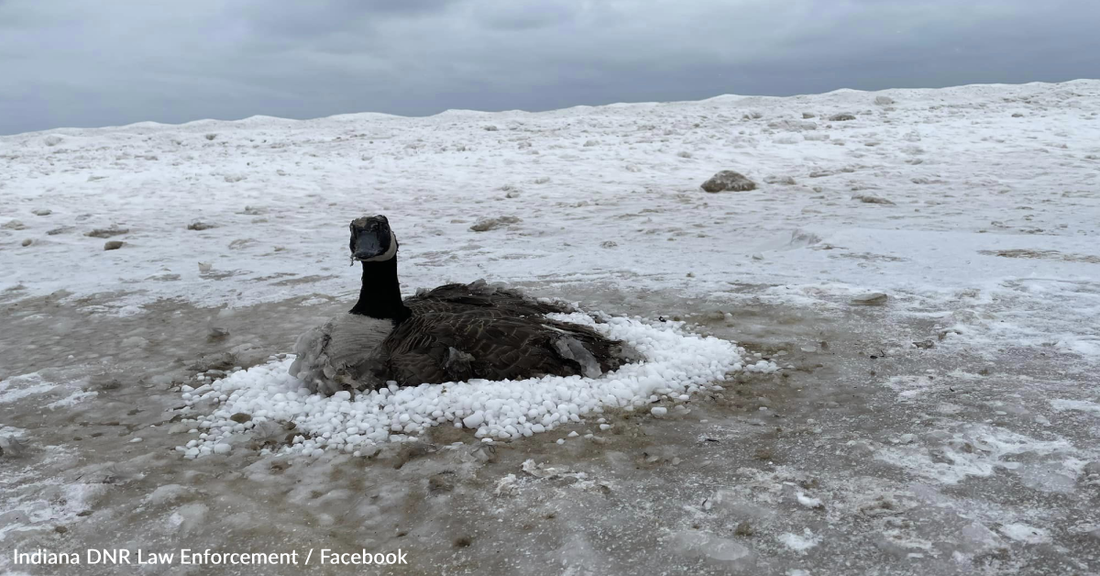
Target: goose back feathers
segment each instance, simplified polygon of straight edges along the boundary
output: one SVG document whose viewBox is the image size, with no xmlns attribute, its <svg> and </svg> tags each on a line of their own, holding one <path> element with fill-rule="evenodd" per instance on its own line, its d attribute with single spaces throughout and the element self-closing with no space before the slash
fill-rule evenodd
<svg viewBox="0 0 1100 576">
<path fill-rule="evenodd" d="M 457 284 L 446 285 L 407 300 L 406 304 L 412 313 L 408 319 L 398 324 L 381 345 L 378 359 L 383 372 L 379 376 L 394 380 L 403 385 L 467 380 L 473 378 L 493 380 L 520 379 L 541 375 L 582 375 L 593 378 L 618 367 L 621 343 L 606 339 L 589 328 L 545 318 L 546 313 L 573 311 L 565 306 L 534 301 L 515 291 L 490 286 L 483 281 L 467 285 Z"/>
</svg>

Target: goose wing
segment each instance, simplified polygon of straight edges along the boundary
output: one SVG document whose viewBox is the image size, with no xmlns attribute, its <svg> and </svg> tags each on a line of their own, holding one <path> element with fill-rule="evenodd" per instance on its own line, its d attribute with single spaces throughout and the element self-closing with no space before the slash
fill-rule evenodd
<svg viewBox="0 0 1100 576">
<path fill-rule="evenodd" d="M 447 284 L 426 292 L 422 292 L 405 300 L 405 305 L 416 315 L 438 312 L 456 312 L 476 310 L 486 317 L 499 318 L 514 318 L 558 312 L 572 312 L 569 307 L 553 303 L 537 301 L 516 290 L 490 285 L 483 280 L 468 284 Z"/>
<path fill-rule="evenodd" d="M 552 374 L 562 376 L 576 375 L 597 376 L 603 369 L 613 369 L 617 342 L 609 340 L 584 327 L 558 322 L 536 315 L 514 317 L 498 315 L 499 310 L 475 308 L 457 311 L 431 311 L 414 315 L 397 326 L 382 346 L 385 352 L 389 376 L 403 385 L 457 381 L 479 378 L 491 380 L 520 379 Z"/>
</svg>

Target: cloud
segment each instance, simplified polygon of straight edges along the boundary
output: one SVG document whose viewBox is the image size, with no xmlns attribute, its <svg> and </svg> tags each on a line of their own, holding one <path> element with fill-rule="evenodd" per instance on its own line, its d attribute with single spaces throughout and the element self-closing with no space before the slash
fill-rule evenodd
<svg viewBox="0 0 1100 576">
<path fill-rule="evenodd" d="M 1100 50 L 1088 23 L 1100 21 L 1100 5 L 1087 0 L 979 0 L 963 3 L 945 0 L 569 0 L 333 0 L 269 2 L 262 0 L 192 0 L 170 3 L 124 0 L 93 4 L 82 0 L 0 0 L 0 130 L 0 134 L 68 125 L 91 126 L 150 120 L 177 122 L 209 117 L 234 118 L 263 114 L 304 118 L 361 110 L 426 115 L 449 108 L 534 109 L 625 101 L 705 98 L 723 93 L 804 94 L 844 87 L 938 86 L 966 82 L 1060 80 L 1097 74 L 1090 56 Z"/>
<path fill-rule="evenodd" d="M 514 0 L 509 2 L 478 5 L 475 11 L 476 20 L 491 29 L 513 31 L 524 31 L 552 27 L 564 27 L 570 25 L 586 9 L 583 3 L 569 2 L 556 2 L 540 0 Z"/>
</svg>

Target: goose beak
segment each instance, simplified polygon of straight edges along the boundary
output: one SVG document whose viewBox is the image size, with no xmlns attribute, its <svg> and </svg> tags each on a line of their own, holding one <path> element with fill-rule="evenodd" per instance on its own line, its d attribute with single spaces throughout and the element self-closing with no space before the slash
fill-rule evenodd
<svg viewBox="0 0 1100 576">
<path fill-rule="evenodd" d="M 368 232 L 363 232 L 358 235 L 355 241 L 355 248 L 352 258 L 359 261 L 369 261 L 384 255 L 388 250 L 389 238 L 385 236 L 385 242 L 376 234 Z"/>
<path fill-rule="evenodd" d="M 397 242 L 384 216 L 361 218 L 353 221 L 350 227 L 351 233 L 350 247 L 352 260 L 365 261 L 381 261 L 391 259 L 396 252 Z"/>
</svg>

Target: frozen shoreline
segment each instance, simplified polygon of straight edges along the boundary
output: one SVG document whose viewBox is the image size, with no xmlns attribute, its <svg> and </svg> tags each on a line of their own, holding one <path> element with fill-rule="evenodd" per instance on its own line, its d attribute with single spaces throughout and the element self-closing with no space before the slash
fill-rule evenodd
<svg viewBox="0 0 1100 576">
<path fill-rule="evenodd" d="M 0 279 L 0 449 L 0 570 L 11 570 L 9 550 L 129 547 L 275 551 L 322 541 L 341 551 L 408 548 L 410 564 L 453 572 L 636 573 L 660 550 L 659 568 L 669 572 L 782 574 L 880 571 L 885 574 L 1064 573 L 1100 571 L 1100 390 L 1100 261 L 1094 217 L 1100 210 L 1100 80 L 1066 83 L 838 93 L 777 99 L 725 97 L 694 103 L 620 105 L 532 114 L 451 112 L 425 119 L 358 115 L 298 122 L 272 119 L 56 131 L 0 137 L 0 268 L 11 273 Z M 405 290 L 485 277 L 617 315 L 682 319 L 692 332 L 745 346 L 744 357 L 784 366 L 779 373 L 730 372 L 717 389 L 698 390 L 661 413 L 614 411 L 567 421 L 539 435 L 485 443 L 471 430 L 435 425 L 415 441 L 311 457 L 281 451 L 278 444 L 252 435 L 219 456 L 188 460 L 175 449 L 199 438 L 193 410 L 182 400 L 183 387 L 231 383 L 290 347 L 300 331 L 349 306 L 359 282 L 346 260 L 346 222 L 357 215 L 387 213 L 402 243 L 401 274 Z M 697 186 L 722 168 L 738 170 L 758 183 L 756 191 L 707 194 Z M 518 217 L 476 226 L 479 218 Z M 827 120 L 844 111 L 855 120 Z"/>
</svg>

